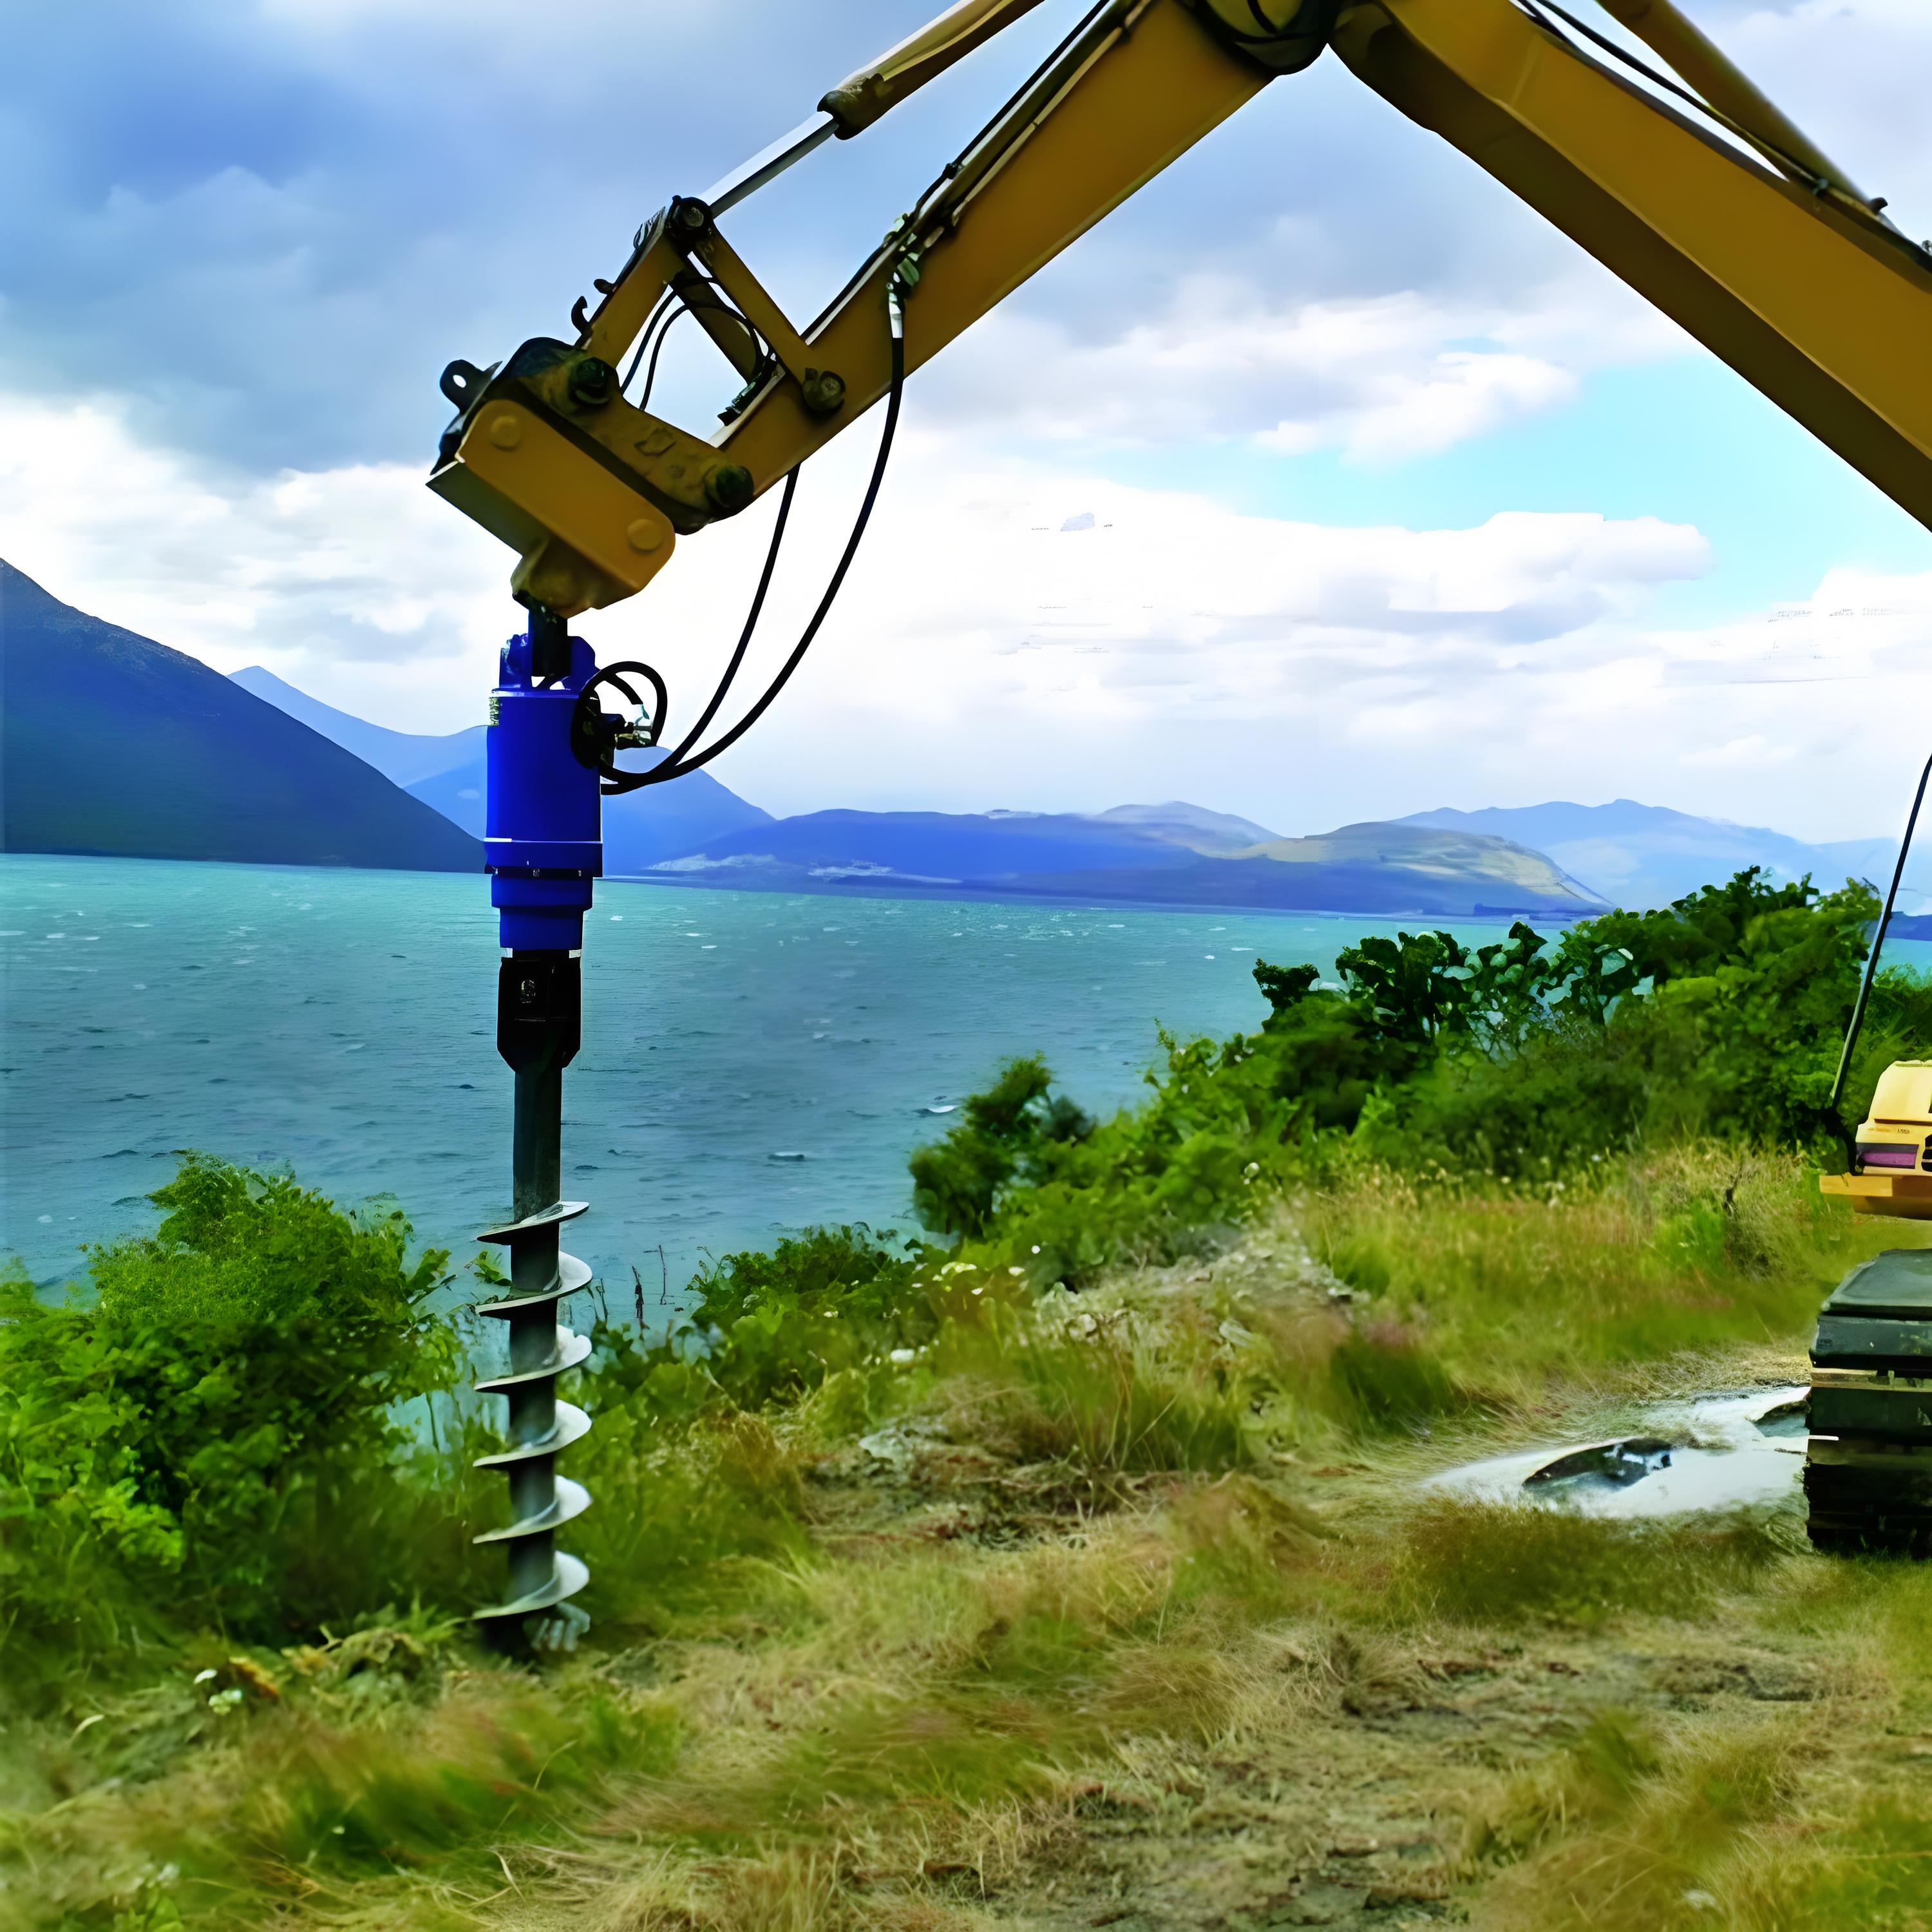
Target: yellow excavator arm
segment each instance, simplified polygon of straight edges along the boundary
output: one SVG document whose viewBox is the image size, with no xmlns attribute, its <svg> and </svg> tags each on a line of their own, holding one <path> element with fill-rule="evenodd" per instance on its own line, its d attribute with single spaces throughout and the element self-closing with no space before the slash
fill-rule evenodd
<svg viewBox="0 0 1932 1932">
<path fill-rule="evenodd" d="M 1102 0 L 934 183 L 816 321 L 795 326 L 726 240 L 719 225 L 739 201 L 826 140 L 852 138 L 943 69 L 1031 10 L 1038 0 L 967 0 L 824 96 L 816 118 L 702 199 L 678 197 L 640 231 L 622 271 L 573 312 L 574 340 L 536 340 L 492 369 L 452 363 L 442 386 L 457 409 L 430 484 L 519 554 L 512 589 L 565 618 L 634 595 L 668 561 L 676 539 L 742 509 L 844 428 L 1106 214 L 1274 80 L 1331 51 L 1382 98 L 1462 151 L 1716 353 L 1929 528 L 1932 509 L 1932 260 L 1666 0 L 1600 0 L 1671 71 L 1647 68 L 1550 0 Z M 627 401 L 618 370 L 640 338 L 678 305 L 691 310 L 743 382 L 717 434 L 698 436 Z"/>
</svg>

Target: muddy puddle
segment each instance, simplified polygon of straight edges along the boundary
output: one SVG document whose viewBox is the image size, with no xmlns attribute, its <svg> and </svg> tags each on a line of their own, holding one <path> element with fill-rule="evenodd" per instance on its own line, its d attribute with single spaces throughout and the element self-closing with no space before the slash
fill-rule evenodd
<svg viewBox="0 0 1932 1932">
<path fill-rule="evenodd" d="M 1460 1466 L 1430 1479 L 1426 1488 L 1480 1502 L 1544 1504 L 1609 1517 L 1644 1517 L 1776 1504 L 1801 1482 L 1808 1438 L 1804 1411 L 1808 1388 L 1796 1385 L 1717 1394 L 1654 1404 L 1640 1412 L 1634 1430 L 1624 1436 L 1545 1447 Z"/>
</svg>

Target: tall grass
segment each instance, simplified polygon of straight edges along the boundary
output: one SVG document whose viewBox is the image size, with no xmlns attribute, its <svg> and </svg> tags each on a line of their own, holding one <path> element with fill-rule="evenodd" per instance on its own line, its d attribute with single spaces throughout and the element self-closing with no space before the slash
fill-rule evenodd
<svg viewBox="0 0 1932 1932">
<path fill-rule="evenodd" d="M 1467 1386 L 1504 1388 L 1552 1373 L 1584 1376 L 1613 1367 L 1743 1342 L 1791 1342 L 1804 1332 L 1826 1291 L 1850 1264 L 1886 1247 L 1922 1244 L 1927 1237 L 1914 1224 L 1855 1220 L 1820 1196 L 1814 1169 L 1797 1156 L 1694 1143 L 1599 1164 L 1586 1178 L 1528 1188 L 1475 1177 L 1414 1177 L 1372 1167 L 1296 1198 L 1290 1211 L 1313 1252 L 1370 1306 L 1408 1324 L 1447 1372 Z"/>
<path fill-rule="evenodd" d="M 654 1354 L 606 1333 L 578 1469 L 598 1499 L 573 1536 L 593 1568 L 591 1644 L 540 1680 L 472 1648 L 462 1614 L 484 1583 L 464 1538 L 500 1500 L 465 1473 L 473 1421 L 442 1410 L 434 1441 L 398 1425 L 386 1356 L 357 1383 L 376 1459 L 351 1511 L 319 1510 L 302 1462 L 252 1491 L 290 1582 L 284 1627 L 222 1615 L 200 1583 L 148 1590 L 112 1567 L 112 1508 L 161 1507 L 179 1537 L 209 1520 L 194 1492 L 140 1486 L 143 1438 L 87 1306 L 20 1312 L 3 1346 L 86 1369 L 92 1461 L 23 1495 L 20 1427 L 0 1572 L 52 1548 L 110 1565 L 118 1625 L 23 1619 L 10 1581 L 0 1745 L 0 1901 L 30 1928 L 556 1923 L 711 1929 L 973 1924 L 982 1891 L 1038 1886 L 1112 1808 L 1156 1820 L 1241 1787 L 1230 1766 L 1355 1752 L 1355 1729 L 1427 1706 L 1450 1666 L 1726 1618 L 1766 1645 L 1846 1651 L 1897 1720 L 1932 1725 L 1932 1623 L 1914 1575 L 1818 1563 L 1763 1524 L 1652 1530 L 1419 1501 L 1406 1487 L 1458 1418 L 1560 1417 L 1570 1402 L 1655 1378 L 1658 1358 L 1799 1343 L 1822 1285 L 1855 1256 L 1900 1239 L 1826 1208 L 1796 1159 L 1693 1147 L 1648 1154 L 1566 1187 L 1409 1176 L 1347 1162 L 1264 1216 L 1238 1251 L 1044 1297 L 988 1247 L 907 1255 L 855 1235 L 800 1244 L 804 1286 L 721 1274 L 717 1322 Z M 1538 1749 L 1576 1747 L 1530 1774 L 1463 1776 L 1472 1836 L 1427 1882 L 1473 1887 L 1504 1924 L 1675 1924 L 1700 1890 L 1749 1927 L 1778 1925 L 1753 1862 L 1773 1861 L 1796 1927 L 1905 1909 L 1916 1870 L 1913 1818 L 1862 1769 L 1810 1850 L 1778 1834 L 1783 1810 L 1827 1817 L 1781 1718 L 1694 1736 L 1668 1710 L 1588 1722 L 1580 1704 Z M 414 1274 L 393 1228 L 369 1246 L 314 1222 L 407 1306 Z M 845 1322 L 808 1375 L 782 1372 L 786 1335 Z M 260 1216 L 238 1204 L 239 1228 L 200 1238 L 246 1244 Z M 204 1400 L 242 1382 L 221 1366 Z"/>
</svg>

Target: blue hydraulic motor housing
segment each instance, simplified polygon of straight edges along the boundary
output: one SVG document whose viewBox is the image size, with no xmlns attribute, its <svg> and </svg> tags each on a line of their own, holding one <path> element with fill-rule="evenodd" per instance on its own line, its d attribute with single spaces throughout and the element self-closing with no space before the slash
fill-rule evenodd
<svg viewBox="0 0 1932 1932">
<path fill-rule="evenodd" d="M 597 668 L 591 648 L 580 638 L 568 638 L 568 669 L 563 675 L 545 681 L 536 675 L 532 638 L 526 634 L 511 638 L 501 651 L 500 682 L 491 694 L 486 742 L 486 868 L 492 875 L 491 902 L 500 911 L 500 944 L 505 950 L 576 951 L 583 945 L 583 916 L 592 902 L 592 881 L 602 871 L 599 770 L 580 760 L 572 745 L 572 723 L 580 693 Z"/>
</svg>

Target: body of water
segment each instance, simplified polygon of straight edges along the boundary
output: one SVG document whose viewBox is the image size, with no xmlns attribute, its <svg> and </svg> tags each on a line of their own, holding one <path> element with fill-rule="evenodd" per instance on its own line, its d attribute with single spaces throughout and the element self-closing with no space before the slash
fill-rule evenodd
<svg viewBox="0 0 1932 1932">
<path fill-rule="evenodd" d="M 1155 1027 L 1221 1035 L 1258 1024 L 1266 1010 L 1250 974 L 1256 956 L 1331 968 L 1337 948 L 1401 922 L 1311 916 L 785 896 L 606 882 L 586 928 L 584 1048 L 566 1077 L 565 1189 L 592 1204 L 571 1245 L 615 1286 L 640 1267 L 652 1305 L 708 1251 L 760 1245 L 814 1220 L 911 1227 L 905 1159 L 1006 1056 L 1039 1050 L 1083 1106 L 1104 1112 L 1133 1100 L 1158 1049 Z M 5 998 L 0 1236 L 40 1281 L 79 1270 L 78 1244 L 154 1225 L 143 1196 L 171 1174 L 178 1150 L 198 1148 L 253 1166 L 284 1166 L 343 1203 L 393 1195 L 424 1238 L 467 1255 L 474 1232 L 502 1214 L 508 1190 L 510 1075 L 494 1053 L 495 922 L 481 878 L 10 855 L 0 858 L 0 990 Z"/>
</svg>

